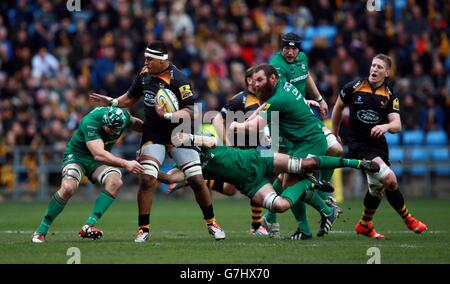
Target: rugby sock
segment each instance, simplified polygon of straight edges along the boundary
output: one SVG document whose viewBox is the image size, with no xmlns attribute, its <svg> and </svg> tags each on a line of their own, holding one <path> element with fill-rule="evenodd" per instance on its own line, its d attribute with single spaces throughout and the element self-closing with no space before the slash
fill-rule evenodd
<svg viewBox="0 0 450 284">
<path fill-rule="evenodd" d="M 267 222 L 272 224 L 277 222 L 277 217 L 276 213 L 272 212 L 271 212 L 267 210 L 264 216 L 264 217 L 267 221 Z M 282 185 L 282 181 L 277 178 L 273 184 L 273 187 L 277 194 L 280 196 L 283 190 Z"/>
<path fill-rule="evenodd" d="M 311 205 L 312 206 L 321 213 L 326 214 L 324 215 L 328 216 L 332 213 L 332 209 L 325 202 L 318 193 L 319 192 L 309 189 L 305 191 L 305 192 L 300 198 L 300 200 L 304 201 L 306 203 Z"/>
<path fill-rule="evenodd" d="M 328 180 L 325 178 L 331 178 L 334 168 L 349 167 L 359 169 L 361 164 L 361 160 L 355 159 L 347 159 L 338 157 L 326 156 L 315 156 L 315 157 L 319 162 L 319 168 L 322 170 L 332 170 L 324 175 L 326 176 L 322 176 L 323 179 Z"/>
<path fill-rule="evenodd" d="M 106 191 L 102 191 L 95 201 L 95 204 L 90 216 L 87 220 L 86 224 L 91 225 L 95 225 L 102 216 L 114 201 L 116 199 L 110 193 Z"/>
<path fill-rule="evenodd" d="M 204 219 L 206 224 L 208 225 L 211 224 L 216 221 L 215 218 L 212 203 L 211 205 L 204 207 L 200 206 L 201 210 L 202 210 Z"/>
<path fill-rule="evenodd" d="M 291 206 L 291 211 L 293 214 L 296 220 L 298 227 L 298 228 L 301 232 L 310 234 L 311 232 L 307 218 L 306 211 L 306 207 L 304 202 L 300 200 L 299 199 L 296 203 Z"/>
<path fill-rule="evenodd" d="M 311 187 L 312 182 L 306 179 L 304 179 L 287 188 L 282 192 L 281 196 L 289 199 L 292 203 L 291 210 L 297 222 L 299 230 L 304 233 L 311 233 L 308 222 L 306 212 L 306 207 L 303 201 L 298 202 L 300 198 L 304 194 L 307 189 Z"/>
<path fill-rule="evenodd" d="M 251 225 L 254 230 L 257 230 L 261 225 L 262 218 L 263 214 L 262 213 L 263 207 L 260 207 L 251 200 L 250 202 L 251 208 L 252 214 L 251 212 L 252 217 L 252 221 Z"/>
<path fill-rule="evenodd" d="M 398 213 L 401 217 L 405 220 L 411 215 L 405 204 L 403 196 L 401 192 L 398 189 L 393 191 L 386 190 L 385 193 L 388 200 L 391 205 Z"/>
<path fill-rule="evenodd" d="M 139 215 L 138 219 L 138 223 L 139 229 L 140 229 L 144 232 L 149 232 L 150 224 L 150 214 L 141 214 L 143 215 Z"/>
<path fill-rule="evenodd" d="M 374 215 L 381 201 L 378 197 L 371 195 L 368 191 L 364 199 L 364 204 L 365 208 L 362 213 L 359 223 L 364 226 L 368 226 L 372 221 Z"/>
<path fill-rule="evenodd" d="M 49 228 L 53 221 L 63 210 L 67 202 L 66 200 L 62 199 L 60 195 L 56 192 L 49 203 L 43 219 L 40 224 L 36 232 L 39 234 L 47 234 Z"/>
</svg>

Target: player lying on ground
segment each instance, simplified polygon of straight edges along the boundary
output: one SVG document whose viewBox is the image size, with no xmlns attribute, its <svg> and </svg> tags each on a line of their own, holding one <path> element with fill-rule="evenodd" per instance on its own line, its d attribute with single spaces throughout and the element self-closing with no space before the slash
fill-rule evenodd
<svg viewBox="0 0 450 284">
<path fill-rule="evenodd" d="M 335 207 L 330 207 L 310 188 L 303 190 L 294 187 L 288 188 L 279 196 L 273 188 L 268 178 L 274 174 L 285 173 L 293 174 L 301 180 L 306 180 L 305 173 L 318 169 L 332 169 L 340 167 L 350 167 L 360 169 L 369 172 L 378 172 L 379 168 L 377 162 L 321 156 L 303 159 L 279 153 L 269 156 L 263 156 L 257 149 L 246 149 L 232 148 L 225 146 L 218 146 L 217 138 L 205 136 L 177 133 L 171 140 L 176 145 L 195 145 L 202 148 L 201 159 L 204 176 L 208 179 L 222 180 L 235 186 L 240 192 L 248 197 L 258 205 L 274 212 L 284 212 L 300 200 L 305 202 L 317 209 L 324 218 L 319 231 L 322 231 L 322 235 L 330 230 L 338 215 Z M 173 171 L 171 175 L 159 172 L 158 177 L 161 181 L 167 183 L 181 182 L 186 178 L 181 171 Z"/>
<path fill-rule="evenodd" d="M 38 228 L 32 236 L 32 243 L 43 243 L 50 226 L 54 220 L 63 210 L 66 204 L 78 188 L 84 175 L 88 177 L 91 182 L 103 185 L 105 189 L 97 198 L 93 209 L 84 226 L 80 229 L 79 234 L 81 238 L 100 239 L 104 233 L 94 226 L 114 201 L 122 185 L 121 172 L 117 167 L 124 168 L 135 175 L 144 173 L 144 167 L 135 160 L 127 160 L 114 156 L 110 151 L 125 129 L 131 126 L 134 131 L 142 132 L 143 122 L 139 119 L 131 116 L 126 109 L 111 107 L 97 107 L 86 115 L 81 121 L 78 129 L 67 145 L 64 155 L 61 187 L 53 196 Z"/>
</svg>

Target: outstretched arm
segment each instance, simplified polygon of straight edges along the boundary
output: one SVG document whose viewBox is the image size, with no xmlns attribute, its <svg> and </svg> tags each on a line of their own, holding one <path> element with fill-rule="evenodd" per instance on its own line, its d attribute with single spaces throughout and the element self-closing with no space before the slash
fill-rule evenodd
<svg viewBox="0 0 450 284">
<path fill-rule="evenodd" d="M 166 184 L 177 183 L 184 181 L 185 177 L 184 172 L 178 169 L 173 169 L 170 174 L 159 171 L 158 174 L 158 180 Z"/>
<path fill-rule="evenodd" d="M 89 96 L 90 100 L 91 100 L 103 106 L 109 106 L 113 105 L 115 106 L 128 108 L 135 104 L 139 99 L 140 98 L 136 98 L 130 97 L 127 92 L 119 97 L 119 98 L 115 99 L 111 97 L 95 93 L 93 93 Z"/>
<path fill-rule="evenodd" d="M 179 132 L 181 133 L 176 133 L 171 139 L 173 145 L 178 147 L 182 145 L 189 146 L 197 146 L 205 148 L 215 148 L 217 145 L 217 138 L 208 136 L 196 135 L 189 134 L 183 133 Z"/>
<path fill-rule="evenodd" d="M 108 151 L 106 151 L 104 147 L 104 143 L 101 139 L 97 139 L 86 142 L 87 147 L 96 161 L 100 162 L 106 165 L 114 166 L 118 167 L 125 168 L 129 171 L 134 174 L 142 174 L 144 171 L 144 167 L 134 160 L 130 161 L 117 157 Z"/>
</svg>

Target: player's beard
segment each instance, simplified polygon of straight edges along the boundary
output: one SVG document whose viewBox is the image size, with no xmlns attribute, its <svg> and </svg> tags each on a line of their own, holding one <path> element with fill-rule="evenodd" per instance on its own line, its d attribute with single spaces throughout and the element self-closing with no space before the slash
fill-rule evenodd
<svg viewBox="0 0 450 284">
<path fill-rule="evenodd" d="M 263 86 L 262 86 L 256 90 L 256 93 L 261 103 L 263 103 L 267 101 L 272 95 L 274 90 L 274 85 L 269 81 Z"/>
</svg>

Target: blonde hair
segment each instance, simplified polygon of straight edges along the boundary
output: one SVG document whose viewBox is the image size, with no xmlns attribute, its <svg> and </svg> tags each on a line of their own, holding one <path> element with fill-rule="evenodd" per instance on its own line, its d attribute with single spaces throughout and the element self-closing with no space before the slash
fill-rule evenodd
<svg viewBox="0 0 450 284">
<path fill-rule="evenodd" d="M 385 54 L 379 53 L 381 54 L 377 54 L 374 58 L 374 59 L 378 59 L 382 60 L 385 64 L 387 68 L 387 70 L 390 70 L 392 68 L 393 62 L 392 58 Z"/>
</svg>

